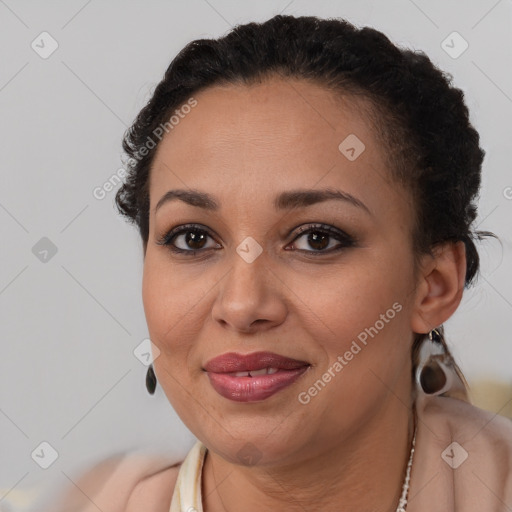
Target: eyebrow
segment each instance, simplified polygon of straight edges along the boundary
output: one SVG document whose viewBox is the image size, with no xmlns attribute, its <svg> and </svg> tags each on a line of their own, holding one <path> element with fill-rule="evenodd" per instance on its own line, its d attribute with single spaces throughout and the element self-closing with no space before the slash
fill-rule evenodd
<svg viewBox="0 0 512 512">
<path fill-rule="evenodd" d="M 328 188 L 319 190 L 309 189 L 302 189 L 287 191 L 283 192 L 276 196 L 273 202 L 274 207 L 277 211 L 305 207 L 318 203 L 330 200 L 344 201 L 363 210 L 372 216 L 372 213 L 366 205 L 360 200 L 349 193 L 334 189 Z M 210 194 L 193 189 L 174 189 L 167 192 L 162 196 L 155 207 L 155 214 L 164 203 L 175 200 L 179 200 L 192 206 L 201 208 L 210 211 L 218 211 L 220 207 L 218 201 Z"/>
</svg>

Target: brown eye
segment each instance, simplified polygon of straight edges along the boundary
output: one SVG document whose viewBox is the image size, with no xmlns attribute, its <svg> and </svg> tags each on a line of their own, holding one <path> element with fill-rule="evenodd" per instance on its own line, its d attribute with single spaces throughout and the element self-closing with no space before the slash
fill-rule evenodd
<svg viewBox="0 0 512 512">
<path fill-rule="evenodd" d="M 307 243 L 316 250 L 322 250 L 326 248 L 329 244 L 330 235 L 320 232 L 309 232 L 307 239 Z"/>
<path fill-rule="evenodd" d="M 303 247 L 295 250 L 305 251 L 311 253 L 330 253 L 354 245 L 354 239 L 347 234 L 340 230 L 331 226 L 323 225 L 317 225 L 313 226 L 305 227 L 299 229 L 299 235 L 294 239 L 293 244 L 296 245 L 296 240 L 304 239 Z"/>
<path fill-rule="evenodd" d="M 183 236 L 183 242 L 186 247 L 196 250 L 198 249 L 202 249 L 204 246 L 208 237 L 208 235 L 203 232 L 196 230 L 190 230 L 181 235 L 174 238 L 178 238 Z"/>
<path fill-rule="evenodd" d="M 167 233 L 160 239 L 157 242 L 157 244 L 166 246 L 172 251 L 178 253 L 188 253 L 193 254 L 199 251 L 220 247 L 220 245 L 215 242 L 212 246 L 208 247 L 207 244 L 209 238 L 213 240 L 213 238 L 206 229 L 202 229 L 194 225 L 186 225 L 173 229 Z"/>
</svg>

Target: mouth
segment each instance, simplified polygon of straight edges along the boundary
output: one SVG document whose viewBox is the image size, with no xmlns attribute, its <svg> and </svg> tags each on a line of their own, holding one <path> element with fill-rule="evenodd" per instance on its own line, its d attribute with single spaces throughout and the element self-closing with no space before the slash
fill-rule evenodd
<svg viewBox="0 0 512 512">
<path fill-rule="evenodd" d="M 264 375 L 266 370 L 273 370 L 269 373 L 275 373 L 280 370 L 295 370 L 306 366 L 310 366 L 308 362 L 294 359 L 270 352 L 256 352 L 248 354 L 240 354 L 233 352 L 229 352 L 221 355 L 209 360 L 204 367 L 207 372 L 228 374 L 243 377 L 247 373 L 255 375 Z M 234 375 L 238 373 L 242 375 Z"/>
<path fill-rule="evenodd" d="M 308 362 L 289 358 L 270 352 L 257 352 L 249 354 L 227 353 L 210 360 L 205 365 L 203 369 L 207 374 L 211 385 L 218 394 L 230 400 L 240 402 L 250 402 L 264 400 L 292 384 L 312 366 Z"/>
</svg>

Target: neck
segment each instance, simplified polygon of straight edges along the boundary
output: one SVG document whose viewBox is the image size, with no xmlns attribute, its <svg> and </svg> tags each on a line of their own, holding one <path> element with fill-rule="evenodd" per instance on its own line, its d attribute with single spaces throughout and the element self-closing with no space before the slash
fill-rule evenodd
<svg viewBox="0 0 512 512">
<path fill-rule="evenodd" d="M 229 463 L 213 452 L 208 451 L 203 466 L 202 492 L 204 512 L 233 512 L 242 508 L 246 512 L 274 511 L 279 507 L 286 510 L 301 512 L 322 510 L 328 512 L 372 510 L 386 512 L 395 511 L 400 497 L 414 432 L 413 411 L 395 398 L 381 410 L 382 414 L 371 419 L 349 439 L 341 439 L 337 445 L 327 447 L 325 451 L 310 459 L 303 459 L 286 466 L 244 467 Z"/>
</svg>

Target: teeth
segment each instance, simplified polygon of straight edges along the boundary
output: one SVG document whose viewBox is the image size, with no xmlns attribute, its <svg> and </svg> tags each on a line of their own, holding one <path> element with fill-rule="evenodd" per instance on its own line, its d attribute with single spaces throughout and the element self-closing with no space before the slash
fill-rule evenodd
<svg viewBox="0 0 512 512">
<path fill-rule="evenodd" d="M 267 368 L 265 368 L 258 370 L 254 371 L 250 371 L 250 375 L 252 376 L 256 376 L 265 375 L 267 374 Z"/>
<path fill-rule="evenodd" d="M 243 371 L 230 373 L 229 375 L 236 377 L 242 377 L 257 376 L 269 374 L 274 374 L 279 371 L 278 370 L 277 368 L 269 367 L 268 368 L 264 368 L 259 370 L 249 371 Z"/>
</svg>

